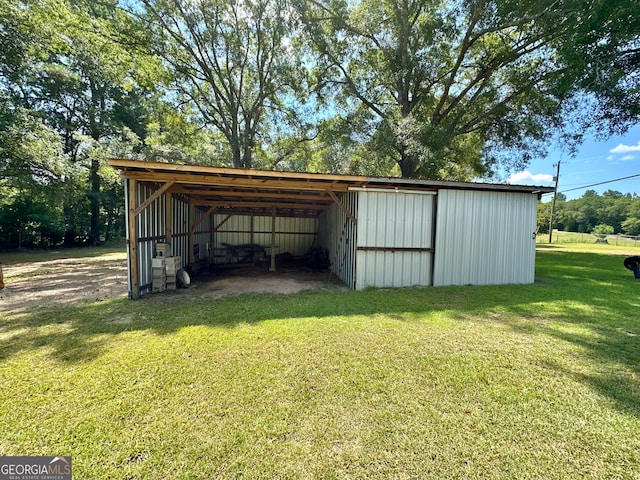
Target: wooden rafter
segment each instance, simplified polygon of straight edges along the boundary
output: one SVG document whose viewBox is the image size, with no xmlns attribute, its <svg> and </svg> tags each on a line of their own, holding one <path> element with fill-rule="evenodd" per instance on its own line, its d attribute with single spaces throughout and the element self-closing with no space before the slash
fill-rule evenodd
<svg viewBox="0 0 640 480">
<path fill-rule="evenodd" d="M 167 180 L 166 182 L 139 206 L 132 212 L 136 216 L 140 214 L 143 210 L 175 184 L 175 180 Z"/>
<path fill-rule="evenodd" d="M 331 196 L 334 201 L 343 211 L 350 220 L 355 224 L 357 224 L 357 220 L 355 216 L 351 214 L 351 213 L 333 191 L 329 190 L 326 192 Z"/>
<path fill-rule="evenodd" d="M 311 210 L 326 210 L 331 204 L 310 204 L 298 203 L 276 202 L 239 201 L 217 201 L 201 200 L 197 198 L 190 198 L 190 204 L 198 206 L 208 206 L 216 208 L 242 208 L 246 207 L 251 208 L 271 208 L 288 209 Z"/>
<path fill-rule="evenodd" d="M 191 226 L 191 232 L 195 233 L 195 230 L 197 226 L 205 220 L 206 220 L 209 215 L 213 213 L 216 209 L 216 207 L 212 205 L 205 214 L 201 216 L 199 220 L 195 221 Z"/>
<path fill-rule="evenodd" d="M 174 174 L 170 173 L 155 172 L 151 173 L 130 171 L 125 173 L 127 178 L 132 178 L 142 181 L 146 181 L 165 182 L 174 180 L 177 184 L 189 184 L 194 185 L 243 188 L 262 188 L 274 190 L 283 190 L 323 192 L 329 189 L 334 191 L 347 192 L 350 186 L 348 183 L 341 183 L 321 181 L 313 181 L 276 179 L 268 180 L 264 179 L 242 178 L 226 178 L 185 173 L 178 176 Z"/>
<path fill-rule="evenodd" d="M 285 199 L 296 200 L 304 200 L 322 202 L 332 202 L 331 197 L 324 192 L 320 192 L 313 194 L 305 192 L 293 193 L 290 191 L 285 192 L 269 191 L 259 191 L 255 189 L 247 191 L 216 189 L 204 189 L 187 186 L 175 186 L 170 190 L 174 193 L 178 193 L 186 195 L 192 198 L 197 197 L 212 200 L 212 197 L 237 198 L 235 197 L 246 198 Z"/>
</svg>

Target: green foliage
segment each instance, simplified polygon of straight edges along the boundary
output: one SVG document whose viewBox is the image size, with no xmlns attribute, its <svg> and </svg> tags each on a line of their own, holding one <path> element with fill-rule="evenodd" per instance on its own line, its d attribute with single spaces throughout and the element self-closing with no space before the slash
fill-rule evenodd
<svg viewBox="0 0 640 480">
<path fill-rule="evenodd" d="M 592 232 L 600 234 L 611 233 L 624 233 L 630 235 L 640 235 L 640 197 L 634 194 L 625 194 L 615 191 L 609 190 L 600 195 L 592 190 L 587 190 L 581 198 L 567 201 L 565 196 L 559 193 L 556 203 L 556 210 L 554 216 L 554 228 L 561 230 L 577 232 Z M 548 226 L 550 210 L 550 203 L 539 203 L 538 210 L 538 224 L 541 232 L 548 232 Z M 612 231 L 596 231 L 597 227 L 607 226 Z"/>
<path fill-rule="evenodd" d="M 546 0 L 538 1 L 492 0 L 360 0 L 352 3 L 339 0 L 235 0 L 103 2 L 84 0 L 0 1 L 0 204 L 5 220 L 0 247 L 17 246 L 27 232 L 10 218 L 20 212 L 29 219 L 31 244 L 53 242 L 62 227 L 65 243 L 97 243 L 123 233 L 123 189 L 104 161 L 110 157 L 139 158 L 185 163 L 303 171 L 465 180 L 490 175 L 497 169 L 519 168 L 544 150 L 549 137 L 559 131 L 575 144 L 590 127 L 603 135 L 621 131 L 640 117 L 638 50 L 639 17 L 634 0 Z M 557 224 L 562 228 L 588 232 L 601 222 L 617 231 L 636 235 L 640 229 L 637 199 L 610 194 L 586 196 L 578 203 L 559 201 Z M 541 213 L 539 223 L 543 231 L 546 212 Z M 44 213 L 34 217 L 33 207 Z"/>
<path fill-rule="evenodd" d="M 264 123 L 269 111 L 287 108 L 281 95 L 291 91 L 295 83 L 298 60 L 291 50 L 291 35 L 295 28 L 289 5 L 283 0 L 252 0 L 240 2 L 232 1 L 206 0 L 195 3 L 183 3 L 161 0 L 143 0 L 140 4 L 144 10 L 140 16 L 135 5 L 130 14 L 141 18 L 141 25 L 148 33 L 148 46 L 170 66 L 180 103 L 190 105 L 202 126 L 217 130 L 226 140 L 235 167 L 251 168 L 258 138 L 266 129 Z"/>
<path fill-rule="evenodd" d="M 29 240 L 23 223 L 5 223 L 6 234 L 0 246 L 16 247 L 21 242 L 36 243 L 59 242 L 61 228 L 65 243 L 87 242 L 96 243 L 122 233 L 123 193 L 115 173 L 103 167 L 108 156 L 135 156 L 141 149 L 141 140 L 146 134 L 146 104 L 153 91 L 140 71 L 155 64 L 114 42 L 114 23 L 121 20 L 121 12 L 106 4 L 46 0 L 42 2 L 29 1 L 2 6 L 0 40 L 5 48 L 0 59 L 0 100 L 4 108 L 0 123 L 0 168 L 12 199 L 6 202 L 5 219 L 14 214 L 21 215 L 34 232 L 55 230 L 55 235 L 45 232 L 46 241 Z M 19 194 L 32 199 L 32 203 L 21 202 Z M 39 212 L 35 217 L 30 211 L 35 204 Z"/>
<path fill-rule="evenodd" d="M 640 18 L 637 14 L 638 5 L 635 0 L 593 0 L 586 2 L 579 1 L 575 2 L 582 11 L 579 22 L 575 23 L 569 37 L 559 45 L 558 54 L 567 71 L 565 82 L 574 82 L 569 88 L 577 87 L 589 95 L 591 101 L 587 102 L 576 119 L 581 127 L 594 131 L 604 138 L 611 134 L 618 134 L 626 130 L 627 126 L 636 122 L 640 114 L 640 86 L 638 82 L 640 71 L 640 52 L 638 48 L 638 37 L 640 30 Z"/>
<path fill-rule="evenodd" d="M 367 132 L 365 143 L 372 146 L 376 137 L 385 139 L 389 156 L 398 163 L 403 176 L 430 178 L 467 179 L 488 174 L 497 166 L 520 168 L 534 155 L 544 152 L 546 140 L 563 127 L 565 118 L 582 105 L 584 93 L 594 94 L 593 82 L 588 83 L 589 61 L 605 68 L 616 48 L 626 50 L 618 59 L 632 71 L 637 71 L 636 52 L 633 47 L 638 38 L 637 20 L 631 2 L 580 1 L 572 0 L 527 2 L 504 0 L 482 0 L 474 2 L 414 0 L 399 2 L 393 0 L 348 2 L 321 0 L 300 3 L 299 7 L 318 56 L 316 73 L 319 91 L 323 97 L 331 96 L 341 105 L 347 117 L 354 109 L 365 108 L 369 113 L 356 128 Z M 617 90 L 599 89 L 597 94 L 619 98 L 621 93 L 637 94 L 637 78 L 631 74 L 621 79 L 618 64 L 608 73 Z M 624 120 L 609 118 L 612 124 L 628 126 L 634 114 L 632 100 L 626 102 L 631 113 Z M 623 17 L 632 19 L 631 27 L 617 25 Z"/>
<path fill-rule="evenodd" d="M 598 235 L 605 235 L 612 234 L 614 233 L 614 229 L 612 226 L 604 224 L 600 224 L 595 226 L 592 233 Z"/>
<path fill-rule="evenodd" d="M 627 218 L 622 222 L 621 226 L 624 233 L 631 235 L 640 235 L 640 199 L 637 198 L 630 202 L 627 208 Z"/>
</svg>

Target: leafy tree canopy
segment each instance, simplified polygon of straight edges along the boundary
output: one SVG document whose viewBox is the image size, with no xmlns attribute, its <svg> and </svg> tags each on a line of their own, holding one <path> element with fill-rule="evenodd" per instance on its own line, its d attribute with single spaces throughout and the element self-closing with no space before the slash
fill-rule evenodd
<svg viewBox="0 0 640 480">
<path fill-rule="evenodd" d="M 545 142 L 559 129 L 566 127 L 562 119 L 593 105 L 587 100 L 597 97 L 600 126 L 620 129 L 637 116 L 637 67 L 638 20 L 632 4 L 591 0 L 547 0 L 532 2 L 505 0 L 446 1 L 420 0 L 365 0 L 350 3 L 337 0 L 315 0 L 299 4 L 317 55 L 317 88 L 323 98 L 327 96 L 342 104 L 347 112 L 360 108 L 367 111 L 358 127 L 365 131 L 372 146 L 384 140 L 388 154 L 398 163 L 403 176 L 430 178 L 468 178 L 489 174 L 495 165 L 522 168 L 532 156 L 544 151 Z M 592 75 L 594 62 L 600 66 L 600 75 Z M 626 93 L 627 102 L 617 102 Z M 582 132 L 588 125 L 582 124 L 577 132 Z M 627 115 L 612 113 L 624 109 Z"/>
</svg>

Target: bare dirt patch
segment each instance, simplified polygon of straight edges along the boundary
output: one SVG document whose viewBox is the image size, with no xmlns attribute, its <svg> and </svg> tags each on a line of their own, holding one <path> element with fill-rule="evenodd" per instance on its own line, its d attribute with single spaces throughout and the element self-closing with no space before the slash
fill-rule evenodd
<svg viewBox="0 0 640 480">
<path fill-rule="evenodd" d="M 196 278 L 194 282 L 195 288 L 212 296 L 224 296 L 248 293 L 278 293 L 291 294 L 306 290 L 320 290 L 349 289 L 327 270 L 315 270 L 302 267 L 279 267 L 273 273 L 264 267 L 243 267 L 234 269 L 220 269 L 200 278 Z"/>
<path fill-rule="evenodd" d="M 30 313 L 55 306 L 82 301 L 96 301 L 127 296 L 127 282 L 126 259 L 124 254 L 106 254 L 99 256 L 38 261 L 3 265 L 5 280 L 5 288 L 0 291 L 0 312 L 23 313 Z"/>
<path fill-rule="evenodd" d="M 93 302 L 128 296 L 126 257 L 124 253 L 111 253 L 95 256 L 15 263 L 11 265 L 3 265 L 6 286 L 0 292 L 0 313 L 27 314 L 57 306 L 83 301 Z M 191 288 L 157 294 L 149 294 L 144 297 L 162 299 L 186 298 L 199 296 L 212 298 L 250 293 L 279 293 L 290 294 L 305 290 L 324 290 L 349 289 L 326 270 L 321 271 L 297 267 L 284 267 L 270 273 L 266 267 L 243 266 L 238 268 L 220 269 L 195 277 Z M 116 322 L 125 320 L 115 318 Z"/>
</svg>

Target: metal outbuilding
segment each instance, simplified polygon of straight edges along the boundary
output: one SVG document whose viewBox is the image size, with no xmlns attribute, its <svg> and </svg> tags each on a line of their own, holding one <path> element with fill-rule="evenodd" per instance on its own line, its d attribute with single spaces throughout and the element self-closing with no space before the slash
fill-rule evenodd
<svg viewBox="0 0 640 480">
<path fill-rule="evenodd" d="M 263 245 L 270 258 L 270 268 L 274 270 L 276 254 L 286 252 L 299 257 L 314 247 L 327 253 L 331 271 L 351 288 L 381 287 L 508 284 L 534 282 L 536 216 L 539 197 L 553 188 L 512 185 L 251 170 L 112 159 L 109 164 L 120 171 L 125 183 L 129 285 L 129 297 L 136 298 L 151 290 L 151 266 L 156 243 L 170 243 L 174 254 L 181 257 L 181 267 L 203 263 L 214 264 L 223 261 L 223 245 L 254 244 Z"/>
</svg>

